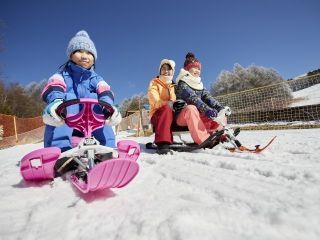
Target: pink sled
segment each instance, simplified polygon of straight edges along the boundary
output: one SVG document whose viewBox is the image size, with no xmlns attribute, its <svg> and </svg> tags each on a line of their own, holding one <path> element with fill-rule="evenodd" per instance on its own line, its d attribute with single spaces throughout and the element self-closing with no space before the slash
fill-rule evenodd
<svg viewBox="0 0 320 240">
<path fill-rule="evenodd" d="M 59 157 L 61 153 L 60 148 L 54 147 L 47 147 L 49 148 L 44 148 L 33 151 L 23 157 L 20 164 L 20 171 L 22 176 L 26 181 L 31 180 L 35 181 L 54 179 L 54 166 Z"/>
</svg>

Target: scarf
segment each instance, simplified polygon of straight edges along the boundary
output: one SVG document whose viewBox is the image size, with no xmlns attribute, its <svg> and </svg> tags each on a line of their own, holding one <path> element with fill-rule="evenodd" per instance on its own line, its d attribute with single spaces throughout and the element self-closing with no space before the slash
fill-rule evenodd
<svg viewBox="0 0 320 240">
<path fill-rule="evenodd" d="M 171 84 L 172 82 L 173 76 L 168 76 L 160 75 L 159 78 L 161 81 L 167 84 Z"/>
<path fill-rule="evenodd" d="M 186 83 L 192 88 L 198 90 L 203 90 L 203 84 L 201 80 L 201 77 L 196 77 L 192 76 L 189 72 L 182 68 L 180 71 L 180 72 L 176 79 L 176 83 L 178 84 L 180 80 L 185 82 Z"/>
</svg>

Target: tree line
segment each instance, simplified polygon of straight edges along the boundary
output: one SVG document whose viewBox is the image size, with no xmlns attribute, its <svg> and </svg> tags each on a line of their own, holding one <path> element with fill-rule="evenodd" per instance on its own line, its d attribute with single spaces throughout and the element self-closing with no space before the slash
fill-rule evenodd
<svg viewBox="0 0 320 240">
<path fill-rule="evenodd" d="M 45 103 L 41 99 L 41 92 L 45 83 L 44 81 L 39 83 L 34 82 L 29 84 L 28 86 L 24 87 L 17 83 L 13 83 L 6 85 L 4 81 L 0 79 L 0 113 L 8 115 L 14 115 L 18 117 L 25 118 L 40 116 L 43 110 Z"/>
<path fill-rule="evenodd" d="M 317 70 L 309 71 L 307 74 L 307 76 L 311 76 L 315 75 L 320 74 L 320 69 L 315 69 Z"/>
</svg>

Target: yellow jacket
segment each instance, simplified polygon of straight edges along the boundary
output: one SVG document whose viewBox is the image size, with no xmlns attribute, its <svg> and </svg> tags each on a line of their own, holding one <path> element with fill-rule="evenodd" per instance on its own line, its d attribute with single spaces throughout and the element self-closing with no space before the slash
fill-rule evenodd
<svg viewBox="0 0 320 240">
<path fill-rule="evenodd" d="M 174 84 L 167 84 L 157 77 L 153 79 L 152 79 L 149 85 L 148 92 L 148 96 L 150 107 L 150 119 L 156 111 L 158 109 L 168 103 L 168 101 L 174 101 L 176 100 L 176 96 L 174 90 Z"/>
</svg>

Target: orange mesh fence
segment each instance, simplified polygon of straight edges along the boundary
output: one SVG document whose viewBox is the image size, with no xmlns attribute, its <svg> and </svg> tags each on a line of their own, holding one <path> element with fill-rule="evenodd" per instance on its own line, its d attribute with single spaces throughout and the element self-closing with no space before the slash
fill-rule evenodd
<svg viewBox="0 0 320 240">
<path fill-rule="evenodd" d="M 42 117 L 41 116 L 33 118 L 20 118 L 13 116 L 8 115 L 0 114 L 0 130 L 1 128 L 0 135 L 0 146 L 1 148 L 17 144 L 30 143 L 41 141 L 43 138 L 44 125 L 42 121 Z"/>
<path fill-rule="evenodd" d="M 17 144 L 24 144 L 31 143 L 35 143 L 43 141 L 44 131 L 44 126 L 24 133 L 18 134 L 16 139 L 16 136 L 5 137 L 1 140 L 0 141 L 0 148 L 3 148 L 13 146 Z"/>
<path fill-rule="evenodd" d="M 39 117 L 31 118 L 16 118 L 17 130 L 18 134 L 24 133 L 37 128 L 45 126 L 40 115 Z"/>
<path fill-rule="evenodd" d="M 0 125 L 4 126 L 3 127 L 3 137 L 6 137 L 15 135 L 14 124 L 14 118 L 13 116 L 0 114 Z"/>
<path fill-rule="evenodd" d="M 32 118 L 20 118 L 13 116 L 8 115 L 0 114 L 0 123 L 3 127 L 3 137 L 7 137 L 17 135 L 15 134 L 19 134 L 35 129 L 44 126 L 41 116 Z"/>
</svg>

